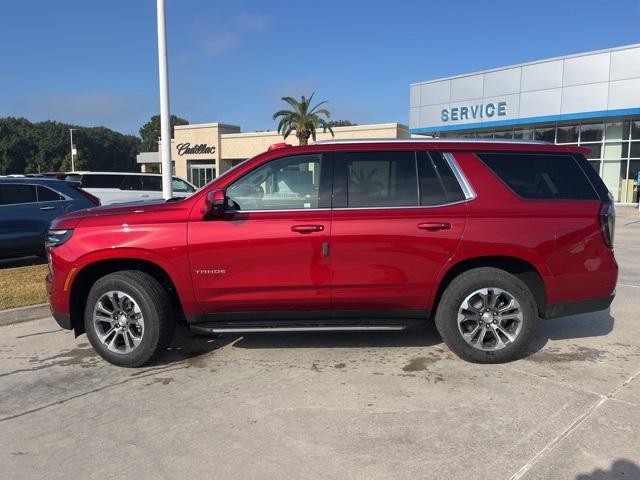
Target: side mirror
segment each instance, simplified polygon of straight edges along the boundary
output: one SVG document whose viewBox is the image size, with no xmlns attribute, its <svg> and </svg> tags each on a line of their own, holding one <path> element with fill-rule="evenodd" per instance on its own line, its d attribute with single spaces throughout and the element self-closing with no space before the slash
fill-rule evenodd
<svg viewBox="0 0 640 480">
<path fill-rule="evenodd" d="M 215 218 L 223 216 L 225 211 L 226 203 L 226 196 L 224 190 L 214 190 L 209 192 L 206 196 L 204 204 L 201 211 L 203 215 L 207 218 Z"/>
</svg>

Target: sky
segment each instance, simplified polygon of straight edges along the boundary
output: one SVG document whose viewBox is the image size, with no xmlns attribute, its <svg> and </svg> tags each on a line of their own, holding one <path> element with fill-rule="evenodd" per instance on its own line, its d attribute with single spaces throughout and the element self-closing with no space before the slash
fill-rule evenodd
<svg viewBox="0 0 640 480">
<path fill-rule="evenodd" d="M 317 0 L 312 2 L 269 0 L 166 0 L 171 112 L 195 123 L 222 122 L 241 126 L 242 131 L 274 129 L 273 113 L 284 106 L 280 97 L 315 94 L 317 100 L 328 100 L 333 119 L 349 120 L 358 124 L 396 122 L 408 124 L 410 83 L 546 58 L 636 43 L 640 43 L 640 0 L 438 1 Z M 0 0 L 0 116 L 20 116 L 36 122 L 48 119 L 88 126 L 102 125 L 134 135 L 150 116 L 159 112 L 155 0 Z"/>
</svg>

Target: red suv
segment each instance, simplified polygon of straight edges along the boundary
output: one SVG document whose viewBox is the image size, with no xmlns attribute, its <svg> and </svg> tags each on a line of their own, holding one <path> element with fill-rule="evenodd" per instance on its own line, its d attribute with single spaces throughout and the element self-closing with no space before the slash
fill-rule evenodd
<svg viewBox="0 0 640 480">
<path fill-rule="evenodd" d="M 533 142 L 414 140 L 329 141 L 303 147 L 280 145 L 235 167 L 186 199 L 91 209 L 62 216 L 54 220 L 46 243 L 51 267 L 47 280 L 52 312 L 58 323 L 79 335 L 86 332 L 95 350 L 110 363 L 130 367 L 143 365 L 169 344 L 176 322 L 183 322 L 201 333 L 312 330 L 397 330 L 434 321 L 447 346 L 462 358 L 476 362 L 506 362 L 524 354 L 537 320 L 606 309 L 614 297 L 618 269 L 613 253 L 614 208 L 605 185 L 585 159 L 588 149 Z"/>
</svg>

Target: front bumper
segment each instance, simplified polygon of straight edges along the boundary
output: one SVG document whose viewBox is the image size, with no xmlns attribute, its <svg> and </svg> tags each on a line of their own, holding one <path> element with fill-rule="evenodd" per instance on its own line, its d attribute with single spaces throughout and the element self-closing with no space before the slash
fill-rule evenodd
<svg viewBox="0 0 640 480">
<path fill-rule="evenodd" d="M 55 288 L 54 281 L 52 277 L 50 272 L 45 279 L 45 283 L 48 296 L 51 313 L 54 318 L 61 328 L 72 330 L 70 314 L 60 311 L 56 306 L 57 302 L 60 302 L 59 296 L 54 293 Z"/>
</svg>

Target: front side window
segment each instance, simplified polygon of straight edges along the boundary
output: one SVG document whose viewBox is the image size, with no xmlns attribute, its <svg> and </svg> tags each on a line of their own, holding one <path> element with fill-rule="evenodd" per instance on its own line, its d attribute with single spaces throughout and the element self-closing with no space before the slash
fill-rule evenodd
<svg viewBox="0 0 640 480">
<path fill-rule="evenodd" d="M 415 206 L 419 204 L 416 155 L 414 151 L 368 152 L 348 152 L 344 157 L 347 179 L 347 208 Z"/>
<path fill-rule="evenodd" d="M 36 191 L 35 186 L 31 185 L 15 184 L 0 184 L 0 205 L 23 204 L 36 202 Z"/>
<path fill-rule="evenodd" d="M 322 167 L 322 156 L 318 154 L 311 154 L 286 157 L 274 160 L 261 166 L 244 176 L 228 187 L 226 193 L 231 209 L 243 211 L 250 210 L 276 210 L 309 209 L 318 208 L 320 178 Z"/>
<path fill-rule="evenodd" d="M 172 180 L 172 189 L 174 192 L 185 193 L 191 193 L 195 191 L 195 189 L 190 185 L 181 179 L 174 177 Z"/>
</svg>

